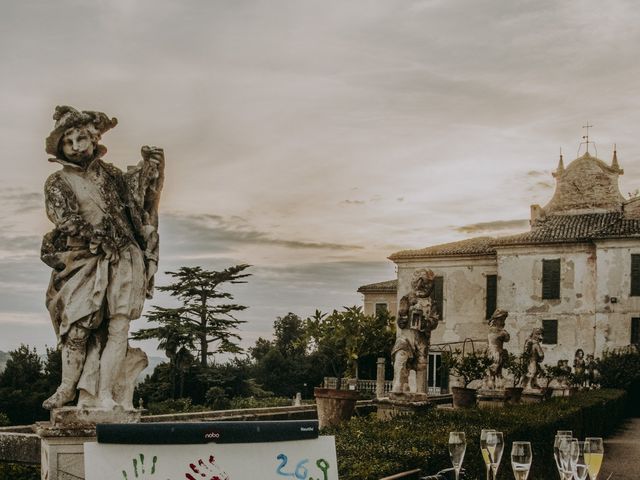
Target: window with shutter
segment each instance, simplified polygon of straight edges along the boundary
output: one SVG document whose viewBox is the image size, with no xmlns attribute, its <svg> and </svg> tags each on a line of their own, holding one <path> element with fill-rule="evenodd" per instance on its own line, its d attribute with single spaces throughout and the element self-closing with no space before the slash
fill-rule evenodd
<svg viewBox="0 0 640 480">
<path fill-rule="evenodd" d="M 640 318 L 631 318 L 631 333 L 630 344 L 638 346 L 640 346 Z"/>
<path fill-rule="evenodd" d="M 375 315 L 377 316 L 381 316 L 386 314 L 388 310 L 388 306 L 387 303 L 376 303 L 375 306 Z"/>
<path fill-rule="evenodd" d="M 630 296 L 640 296 L 640 254 L 631 254 L 631 289 Z"/>
<path fill-rule="evenodd" d="M 432 300 L 433 306 L 438 314 L 440 321 L 444 320 L 443 313 L 443 276 L 436 276 L 434 279 L 434 286 L 432 294 Z"/>
<path fill-rule="evenodd" d="M 553 345 L 558 343 L 558 321 L 554 319 L 554 320 L 542 320 L 543 331 L 543 335 L 542 344 Z"/>
<path fill-rule="evenodd" d="M 488 319 L 492 316 L 496 309 L 497 303 L 497 275 L 486 275 L 486 319 Z"/>
<path fill-rule="evenodd" d="M 554 259 L 552 260 L 543 260 L 542 283 L 542 299 L 560 299 L 560 259 Z"/>
</svg>

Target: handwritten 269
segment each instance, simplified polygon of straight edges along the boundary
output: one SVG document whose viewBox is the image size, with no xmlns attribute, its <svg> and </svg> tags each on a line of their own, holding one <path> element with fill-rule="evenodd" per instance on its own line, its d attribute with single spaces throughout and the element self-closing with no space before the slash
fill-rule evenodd
<svg viewBox="0 0 640 480">
<path fill-rule="evenodd" d="M 322 473 L 322 476 L 313 477 L 309 477 L 309 471 L 306 465 L 309 463 L 309 459 L 303 459 L 298 462 L 292 472 L 292 467 L 288 467 L 288 457 L 284 454 L 280 453 L 277 458 L 280 462 L 276 469 L 277 474 L 284 477 L 291 477 L 300 480 L 328 480 L 328 472 L 330 465 L 325 459 L 321 458 L 316 460 L 315 464 Z"/>
</svg>

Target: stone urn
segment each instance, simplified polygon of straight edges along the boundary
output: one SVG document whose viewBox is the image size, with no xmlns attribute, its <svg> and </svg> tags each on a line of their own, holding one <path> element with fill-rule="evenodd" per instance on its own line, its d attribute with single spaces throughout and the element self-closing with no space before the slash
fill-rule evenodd
<svg viewBox="0 0 640 480">
<path fill-rule="evenodd" d="M 458 387 L 451 387 L 453 404 L 454 408 L 470 408 L 476 406 L 477 398 L 477 390 L 468 388 Z"/>
<path fill-rule="evenodd" d="M 350 419 L 355 409 L 356 403 L 359 398 L 359 392 L 355 391 L 324 388 L 316 387 L 314 391 L 316 402 L 319 425 L 320 429 L 329 426 L 337 425 Z"/>
<path fill-rule="evenodd" d="M 522 387 L 505 387 L 506 399 L 507 403 L 512 404 L 517 404 L 521 403 L 521 400 L 523 389 Z"/>
</svg>

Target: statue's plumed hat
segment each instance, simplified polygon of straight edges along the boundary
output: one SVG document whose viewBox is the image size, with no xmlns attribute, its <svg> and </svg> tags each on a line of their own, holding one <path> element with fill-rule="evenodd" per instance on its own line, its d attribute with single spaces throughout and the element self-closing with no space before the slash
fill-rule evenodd
<svg viewBox="0 0 640 480">
<path fill-rule="evenodd" d="M 60 157 L 59 147 L 60 141 L 65 132 L 70 128 L 84 126 L 88 127 L 93 134 L 100 138 L 103 133 L 109 130 L 117 125 L 117 118 L 110 118 L 105 114 L 101 112 L 89 111 L 79 111 L 72 107 L 68 106 L 57 106 L 54 113 L 53 118 L 56 122 L 54 128 L 45 141 L 45 149 L 47 153 L 56 157 Z M 97 155 L 102 156 L 106 151 L 106 147 L 99 145 Z"/>
</svg>

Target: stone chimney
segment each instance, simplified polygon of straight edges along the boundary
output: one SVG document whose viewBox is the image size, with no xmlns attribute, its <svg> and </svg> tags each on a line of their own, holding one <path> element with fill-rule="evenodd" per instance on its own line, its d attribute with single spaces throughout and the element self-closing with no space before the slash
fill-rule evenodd
<svg viewBox="0 0 640 480">
<path fill-rule="evenodd" d="M 533 204 L 530 208 L 531 213 L 530 220 L 530 224 L 533 228 L 538 222 L 542 222 L 546 219 L 546 215 L 545 211 L 541 206 L 537 204 Z"/>
</svg>

